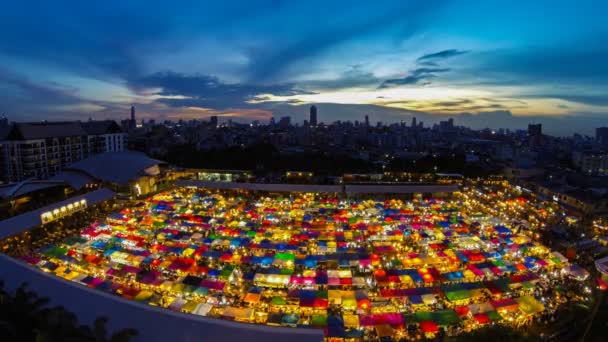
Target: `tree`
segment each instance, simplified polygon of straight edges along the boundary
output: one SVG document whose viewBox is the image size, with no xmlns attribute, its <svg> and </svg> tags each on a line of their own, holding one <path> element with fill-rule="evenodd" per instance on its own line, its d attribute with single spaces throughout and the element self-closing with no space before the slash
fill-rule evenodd
<svg viewBox="0 0 608 342">
<path fill-rule="evenodd" d="M 137 335 L 137 331 L 130 329 L 121 330 L 108 337 L 106 326 L 109 319 L 103 317 L 96 319 L 93 328 L 79 324 L 76 316 L 62 307 L 48 307 L 49 300 L 28 289 L 27 284 L 23 284 L 10 294 L 4 287 L 4 283 L 0 280 L 0 334 L 3 342 L 32 341 L 40 342 L 63 341 L 69 342 L 73 341 L 110 342 L 127 342 Z"/>
<path fill-rule="evenodd" d="M 493 325 L 490 326 L 474 330 L 470 332 L 461 334 L 454 338 L 453 341 L 473 342 L 477 341 L 482 342 L 490 341 L 495 342 L 505 342 L 520 341 L 524 342 L 529 341 L 538 341 L 540 338 L 525 335 L 522 331 L 516 329 L 505 325 Z"/>
</svg>

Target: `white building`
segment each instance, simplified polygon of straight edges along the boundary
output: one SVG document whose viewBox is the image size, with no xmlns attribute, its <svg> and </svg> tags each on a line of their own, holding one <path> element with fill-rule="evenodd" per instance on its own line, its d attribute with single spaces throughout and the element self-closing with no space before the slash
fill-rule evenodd
<svg viewBox="0 0 608 342">
<path fill-rule="evenodd" d="M 53 122 L 19 123 L 13 124 L 4 142 L 0 157 L 2 168 L 0 176 L 5 183 L 18 182 L 29 178 L 46 179 L 57 174 L 66 166 L 95 154 L 111 151 L 124 151 L 126 144 L 126 135 L 114 121 L 106 120 L 107 121 L 71 122 Z"/>
</svg>

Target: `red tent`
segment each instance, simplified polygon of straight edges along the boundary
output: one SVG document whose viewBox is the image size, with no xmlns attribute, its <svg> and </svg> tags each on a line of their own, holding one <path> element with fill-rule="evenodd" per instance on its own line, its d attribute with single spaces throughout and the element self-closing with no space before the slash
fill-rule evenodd
<svg viewBox="0 0 608 342">
<path fill-rule="evenodd" d="M 439 328 L 437 324 L 433 321 L 427 320 L 429 321 L 424 321 L 420 323 L 420 328 L 426 333 L 434 333 L 438 332 Z"/>
<path fill-rule="evenodd" d="M 491 322 L 490 318 L 484 313 L 478 313 L 480 314 L 475 314 L 473 315 L 476 321 L 480 324 L 486 324 Z"/>
</svg>

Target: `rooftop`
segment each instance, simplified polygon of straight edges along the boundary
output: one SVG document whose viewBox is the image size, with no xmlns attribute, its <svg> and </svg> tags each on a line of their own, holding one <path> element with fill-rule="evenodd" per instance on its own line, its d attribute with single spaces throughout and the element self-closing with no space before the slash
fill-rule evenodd
<svg viewBox="0 0 608 342">
<path fill-rule="evenodd" d="M 79 122 L 40 122 L 36 123 L 14 123 L 8 135 L 8 140 L 28 140 L 41 139 L 55 137 L 61 137 L 82 136 L 87 134 Z"/>
<path fill-rule="evenodd" d="M 150 174 L 146 172 L 146 169 L 161 164 L 165 164 L 165 162 L 150 158 L 145 154 L 141 152 L 131 151 L 122 151 L 120 152 L 109 152 L 98 154 L 77 162 L 69 166 L 66 170 L 75 170 L 80 171 L 94 178 L 99 180 L 123 185 L 136 178 L 143 175 Z"/>
<path fill-rule="evenodd" d="M 120 133 L 121 129 L 115 121 L 111 120 L 104 120 L 102 121 L 95 121 L 81 122 L 77 121 L 69 122 L 42 122 L 14 123 L 6 134 L 6 140 L 31 140 L 49 138 L 54 138 L 78 136 L 107 134 L 110 133 Z M 0 132 L 0 138 L 2 138 L 2 132 Z"/>
<path fill-rule="evenodd" d="M 82 122 L 82 126 L 85 131 L 90 135 L 96 135 L 116 133 L 121 133 L 122 131 L 119 125 L 113 120 L 105 120 L 101 121 L 92 121 Z"/>
</svg>

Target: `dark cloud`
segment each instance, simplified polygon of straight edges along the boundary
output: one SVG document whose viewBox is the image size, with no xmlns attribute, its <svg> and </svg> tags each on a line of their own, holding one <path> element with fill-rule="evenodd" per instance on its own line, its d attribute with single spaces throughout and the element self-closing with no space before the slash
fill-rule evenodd
<svg viewBox="0 0 608 342">
<path fill-rule="evenodd" d="M 46 103 L 50 101 L 56 104 L 72 103 L 76 98 L 73 93 L 73 90 L 60 89 L 42 85 L 35 83 L 25 77 L 6 71 L 0 70 L 0 84 L 4 84 L 8 88 L 12 88 L 15 95 L 23 97 L 24 99 L 40 101 Z"/>
<path fill-rule="evenodd" d="M 153 47 L 187 48 L 192 42 L 188 37 L 198 37 L 223 27 L 230 27 L 234 22 L 242 23 L 245 18 L 254 18 L 281 7 L 284 1 L 268 0 L 236 2 L 204 2 L 193 0 L 182 0 L 179 6 L 164 4 L 160 1 L 92 2 L 70 1 L 69 5 L 50 1 L 36 1 L 36 5 L 21 1 L 4 4 L 0 13 L 0 53 L 23 60 L 40 63 L 62 70 L 69 70 L 83 76 L 104 79 L 127 79 L 142 76 L 142 54 Z"/>
<path fill-rule="evenodd" d="M 405 39 L 414 35 L 428 22 L 423 21 L 432 11 L 437 10 L 438 6 L 448 1 L 444 0 L 440 0 L 432 3 L 424 1 L 420 2 L 402 2 L 381 8 L 386 9 L 383 13 L 377 14 L 366 11 L 365 14 L 346 22 L 335 25 L 327 25 L 321 30 L 314 30 L 305 35 L 301 39 L 292 41 L 288 45 L 269 51 L 257 51 L 250 56 L 252 60 L 250 80 L 255 81 L 261 80 L 265 81 L 274 79 L 288 67 L 302 60 L 322 53 L 332 47 L 353 39 L 361 39 L 370 34 L 397 27 L 400 39 Z"/>
<path fill-rule="evenodd" d="M 353 65 L 348 69 L 336 78 L 331 80 L 321 80 L 301 82 L 300 84 L 306 88 L 321 90 L 326 90 L 345 89 L 349 88 L 370 86 L 374 87 L 382 81 L 373 74 L 373 73 L 363 70 L 362 65 Z"/>
<path fill-rule="evenodd" d="M 417 59 L 418 62 L 427 62 L 431 61 L 436 60 L 444 59 L 460 55 L 467 53 L 468 51 L 459 50 L 455 49 L 450 49 L 446 50 L 443 50 L 435 53 L 427 54 L 422 56 Z"/>
<path fill-rule="evenodd" d="M 497 98 L 481 97 L 483 98 L 479 98 L 479 100 L 492 103 L 508 103 L 518 105 L 527 105 L 527 102 L 524 101 L 519 99 L 509 98 Z"/>
<path fill-rule="evenodd" d="M 434 103 L 434 105 L 442 107 L 457 107 L 467 105 L 473 103 L 473 101 L 469 99 L 457 99 L 459 100 L 447 101 L 441 101 Z"/>
<path fill-rule="evenodd" d="M 200 107 L 218 109 L 231 108 L 237 106 L 250 106 L 247 101 L 260 98 L 256 97 L 261 94 L 270 94 L 278 96 L 291 96 L 301 94 L 314 94 L 297 88 L 292 84 L 268 85 L 236 84 L 225 83 L 213 76 L 196 74 L 188 75 L 172 72 L 162 72 L 139 78 L 131 82 L 130 86 L 137 91 L 144 91 L 145 89 L 160 88 L 158 95 L 169 97 L 186 97 L 184 98 L 160 98 L 159 102 L 172 106 Z"/>
<path fill-rule="evenodd" d="M 439 67 L 439 64 L 437 62 L 429 61 L 417 61 L 417 64 L 422 66 L 433 67 Z"/>
<path fill-rule="evenodd" d="M 80 116 L 84 114 L 82 108 L 89 108 L 93 105 L 102 106 L 102 104 L 86 101 L 78 97 L 74 89 L 61 88 L 51 84 L 46 85 L 37 83 L 21 75 L 15 73 L 0 69 L 0 113 L 13 117 L 12 113 L 19 113 L 21 118 L 34 119 L 42 115 L 50 119 L 61 119 L 68 117 Z"/>
<path fill-rule="evenodd" d="M 386 88 L 403 85 L 421 84 L 425 85 L 430 83 L 430 79 L 436 77 L 438 73 L 445 73 L 451 70 L 448 68 L 418 68 L 411 71 L 410 74 L 402 78 L 389 79 L 384 81 L 378 88 Z"/>
<path fill-rule="evenodd" d="M 381 89 L 395 86 L 419 84 L 426 85 L 430 84 L 430 80 L 436 77 L 438 73 L 444 73 L 449 71 L 452 69 L 440 67 L 439 61 L 451 57 L 463 54 L 468 51 L 464 51 L 455 49 L 450 49 L 434 53 L 423 55 L 416 60 L 417 64 L 421 66 L 413 70 L 405 77 L 385 80 L 379 87 Z"/>
</svg>

